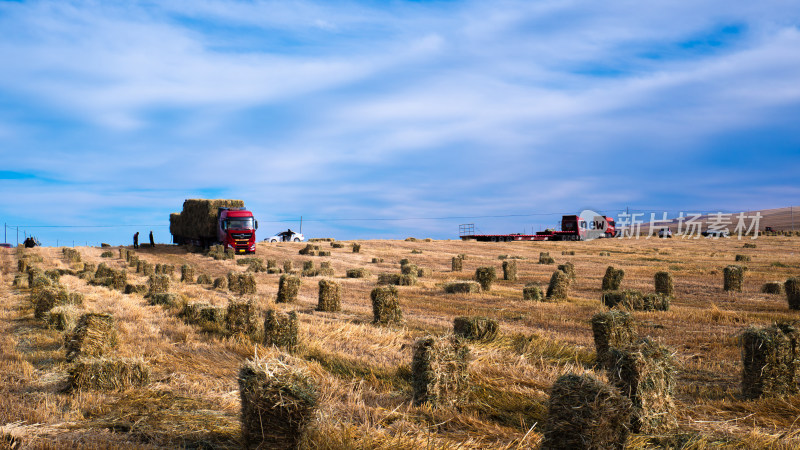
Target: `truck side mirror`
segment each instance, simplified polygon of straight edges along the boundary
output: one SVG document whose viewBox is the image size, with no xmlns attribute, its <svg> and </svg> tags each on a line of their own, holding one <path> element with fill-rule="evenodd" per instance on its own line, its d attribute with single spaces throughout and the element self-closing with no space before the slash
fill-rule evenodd
<svg viewBox="0 0 800 450">
<path fill-rule="evenodd" d="M 255 224 L 255 230 L 259 229 L 258 228 L 258 222 L 256 219 Z"/>
</svg>

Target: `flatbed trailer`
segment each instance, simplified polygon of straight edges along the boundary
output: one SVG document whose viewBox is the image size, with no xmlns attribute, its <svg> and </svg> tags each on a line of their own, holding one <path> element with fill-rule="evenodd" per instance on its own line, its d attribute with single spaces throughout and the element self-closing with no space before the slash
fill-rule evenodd
<svg viewBox="0 0 800 450">
<path fill-rule="evenodd" d="M 471 235 L 461 235 L 460 238 L 465 241 L 494 242 L 521 241 L 536 241 L 547 240 L 545 236 L 539 235 L 517 234 L 495 235 L 477 235 L 473 234 Z"/>
</svg>

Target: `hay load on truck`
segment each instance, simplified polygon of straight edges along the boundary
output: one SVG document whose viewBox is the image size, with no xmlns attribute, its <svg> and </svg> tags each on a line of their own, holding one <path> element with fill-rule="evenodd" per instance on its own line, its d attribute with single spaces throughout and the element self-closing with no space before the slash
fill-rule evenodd
<svg viewBox="0 0 800 450">
<path fill-rule="evenodd" d="M 170 214 L 170 230 L 175 244 L 187 244 L 206 248 L 215 244 L 222 244 L 226 249 L 231 248 L 237 253 L 254 253 L 256 249 L 256 238 L 255 234 L 258 224 L 252 213 L 245 208 L 243 200 L 217 199 L 212 200 L 202 199 L 186 199 L 183 204 L 183 212 Z"/>
</svg>

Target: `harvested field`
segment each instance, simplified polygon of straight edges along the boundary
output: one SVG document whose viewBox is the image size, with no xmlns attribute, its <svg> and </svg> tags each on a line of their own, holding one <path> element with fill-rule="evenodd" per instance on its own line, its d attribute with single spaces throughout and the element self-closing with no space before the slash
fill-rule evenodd
<svg viewBox="0 0 800 450">
<path fill-rule="evenodd" d="M 738 239 L 601 240 L 582 242 L 367 241 L 356 254 L 347 246 L 316 262 L 329 262 L 340 297 L 336 312 L 334 288 L 325 288 L 321 310 L 319 277 L 300 284 L 294 302 L 275 305 L 281 274 L 246 270 L 250 263 L 239 265 L 240 257 L 216 260 L 177 246 L 158 245 L 131 256 L 154 265 L 194 268 L 194 279 L 181 283 L 179 270 L 171 278 L 168 292 L 175 295 L 173 306 L 150 306 L 148 298 L 116 289 L 113 283 L 90 283 L 100 266 L 102 281 L 126 270 L 131 292 L 141 292 L 150 277 L 133 271 L 125 259 L 101 257 L 106 249 L 76 246 L 81 262 L 68 261 L 61 248 L 0 249 L 0 383 L 3 432 L 16 423 L 13 432 L 29 448 L 72 448 L 77 441 L 89 448 L 242 448 L 246 425 L 253 440 L 286 439 L 278 409 L 269 414 L 269 428 L 243 421 L 239 373 L 248 359 L 278 360 L 302 372 L 297 385 L 314 386 L 315 402 L 303 403 L 300 445 L 309 448 L 537 448 L 548 428 L 548 401 L 556 379 L 570 373 L 611 383 L 605 368 L 597 365 L 592 316 L 619 312 L 602 305 L 602 282 L 608 265 L 625 271 L 621 289 L 653 294 L 657 272 L 669 273 L 673 291 L 667 311 L 626 310 L 632 319 L 619 334 L 602 330 L 609 347 L 622 346 L 635 333 L 671 350 L 674 380 L 658 378 L 672 393 L 673 408 L 644 410 L 661 397 L 639 397 L 634 413 L 643 431 L 629 436 L 624 448 L 774 448 L 783 450 L 800 447 L 800 396 L 784 381 L 758 380 L 760 359 L 781 363 L 772 371 L 791 381 L 788 357 L 750 353 L 743 362 L 742 333 L 797 320 L 796 282 L 785 282 L 800 275 L 800 239 L 792 236 L 759 237 L 756 248 L 746 248 Z M 446 396 L 417 406 L 414 397 L 414 344 L 424 337 L 452 334 L 456 317 L 468 318 L 463 325 L 468 335 L 475 317 L 498 323 L 495 338 L 470 340 L 468 390 L 462 391 L 445 378 L 435 379 L 430 392 L 454 392 L 455 403 Z M 109 365 L 105 374 L 123 374 L 95 387 L 68 390 L 70 367 L 88 357 L 113 361 L 146 361 L 150 382 L 146 387 Z M 289 364 L 283 348 L 264 345 L 266 310 L 295 311 L 300 341 Z M 82 307 L 57 306 L 37 320 L 26 273 L 16 271 L 34 265 L 37 281 L 83 296 Z M 568 280 L 568 296 L 555 302 L 525 300 L 525 286 L 547 287 L 556 267 L 571 262 L 576 278 Z M 297 254 L 306 243 L 258 244 L 257 258 L 297 272 L 310 257 Z M 488 292 L 472 289 L 445 291 L 452 284 L 478 285 L 473 278 L 479 267 L 502 268 L 497 255 L 514 255 L 517 280 L 496 279 Z M 400 283 L 400 260 L 406 258 L 418 268 L 431 269 L 424 277 L 413 276 L 415 284 L 381 286 L 376 325 L 371 294 L 383 273 Z M 113 316 L 113 337 L 103 338 L 100 331 L 75 335 L 69 326 L 76 316 L 88 313 Z M 742 252 L 751 257 L 739 290 L 724 290 L 724 269 Z M 230 271 L 254 277 L 255 292 L 240 295 L 220 287 Z M 270 398 L 283 382 L 258 388 L 252 403 Z M 368 268 L 374 274 L 366 278 L 347 278 L 348 269 Z M 561 419 L 553 430 L 566 430 L 569 404 L 562 402 Z M 65 339 L 76 341 L 67 347 L 81 350 L 72 363 L 66 361 Z M 217 288 L 195 282 L 199 273 L 219 281 Z M 753 398 L 743 397 L 743 370 L 747 364 L 749 389 Z M 599 387 L 591 388 L 620 405 L 626 402 Z M 555 264 L 538 264 L 540 251 L 554 256 Z M 573 384 L 567 384 L 566 397 L 581 399 Z M 669 410 L 669 428 L 654 421 Z M 461 263 L 461 271 L 453 271 L 453 257 Z M 630 354 L 624 359 L 638 364 L 638 355 Z M 751 338 L 749 348 L 765 347 Z"/>
</svg>

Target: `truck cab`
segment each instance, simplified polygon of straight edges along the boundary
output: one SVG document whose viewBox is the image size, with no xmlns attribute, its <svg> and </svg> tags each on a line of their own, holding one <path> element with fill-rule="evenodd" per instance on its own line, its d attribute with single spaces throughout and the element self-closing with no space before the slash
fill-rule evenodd
<svg viewBox="0 0 800 450">
<path fill-rule="evenodd" d="M 223 244 L 226 249 L 231 248 L 237 253 L 254 253 L 256 250 L 256 243 L 255 232 L 258 228 L 258 224 L 251 212 L 241 208 L 219 208 L 218 230 L 217 231 L 219 241 Z"/>
</svg>

